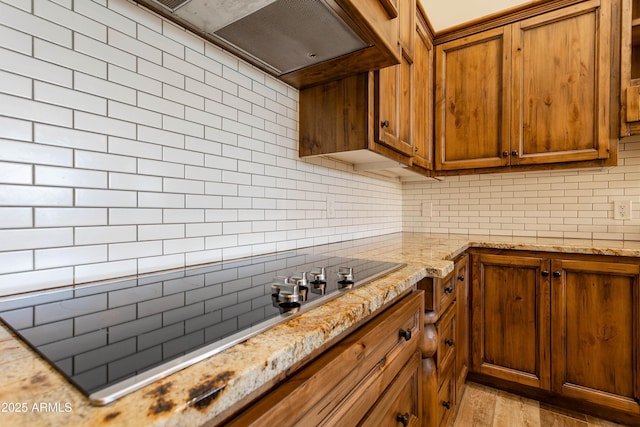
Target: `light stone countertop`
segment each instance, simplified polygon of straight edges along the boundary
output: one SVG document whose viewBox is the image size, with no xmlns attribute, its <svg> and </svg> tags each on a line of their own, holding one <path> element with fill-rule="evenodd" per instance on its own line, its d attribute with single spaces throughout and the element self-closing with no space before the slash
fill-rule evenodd
<svg viewBox="0 0 640 427">
<path fill-rule="evenodd" d="M 399 233 L 332 244 L 312 249 L 319 253 L 329 252 L 336 255 L 399 262 L 406 266 L 366 285 L 357 288 L 323 305 L 303 313 L 271 329 L 103 407 L 95 407 L 48 364 L 4 327 L 0 327 L 0 425 L 15 426 L 180 426 L 195 426 L 221 417 L 241 399 L 254 395 L 287 376 L 292 368 L 298 366 L 338 337 L 351 330 L 407 292 L 423 277 L 444 277 L 453 270 L 453 259 L 469 248 L 476 247 L 635 257 L 640 257 L 640 241 L 606 241 L 470 235 L 450 235 L 414 233 Z M 225 384 L 225 388 L 211 399 L 196 407 L 186 404 L 194 397 L 207 390 Z"/>
</svg>

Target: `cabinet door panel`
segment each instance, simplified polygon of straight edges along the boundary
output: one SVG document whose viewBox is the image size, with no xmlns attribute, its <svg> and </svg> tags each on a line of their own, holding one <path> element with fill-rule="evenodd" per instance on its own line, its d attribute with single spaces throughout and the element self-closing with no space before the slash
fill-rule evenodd
<svg viewBox="0 0 640 427">
<path fill-rule="evenodd" d="M 502 154 L 509 151 L 510 126 L 509 95 L 510 65 L 508 60 L 510 45 L 510 27 L 504 27 L 436 46 L 436 121 L 435 126 L 436 142 L 436 170 L 448 170 L 503 166 L 508 165 L 509 157 Z"/>
<path fill-rule="evenodd" d="M 541 273 L 549 270 L 549 261 L 543 258 L 494 255 L 480 255 L 478 261 L 474 261 L 472 324 L 473 331 L 472 336 L 473 370 L 496 377 L 534 387 L 548 388 L 550 372 L 549 311 L 549 278 Z"/>
<path fill-rule="evenodd" d="M 512 57 L 513 61 L 513 75 L 519 77 L 513 79 L 513 126 L 512 149 L 519 152 L 511 158 L 511 164 L 532 164 L 599 159 L 608 157 L 609 89 L 609 25 L 599 0 L 594 0 L 514 24 Z"/>
<path fill-rule="evenodd" d="M 429 170 L 433 168 L 432 164 L 433 138 L 433 60 L 434 50 L 427 31 L 427 25 L 422 19 L 418 19 L 418 24 L 416 30 L 414 57 L 414 88 L 413 92 L 414 98 L 414 136 L 413 140 L 414 150 L 413 165 Z"/>
<path fill-rule="evenodd" d="M 599 262 L 554 260 L 552 269 L 558 277 L 554 277 L 552 295 L 552 316 L 554 323 L 552 330 L 553 362 L 553 390 L 566 395 L 625 410 L 638 410 L 639 387 L 640 359 L 639 341 L 640 317 L 640 286 L 638 282 L 640 271 L 639 265 Z"/>
</svg>

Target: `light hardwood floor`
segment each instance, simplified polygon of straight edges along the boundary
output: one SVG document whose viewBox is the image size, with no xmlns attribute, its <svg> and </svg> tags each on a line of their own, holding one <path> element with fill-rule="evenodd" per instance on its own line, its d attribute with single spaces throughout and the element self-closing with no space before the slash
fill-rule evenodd
<svg viewBox="0 0 640 427">
<path fill-rule="evenodd" d="M 589 416 L 555 407 L 550 405 L 467 381 L 457 415 L 451 426 L 456 427 L 518 427 L 522 426 L 531 427 L 620 427 L 621 425 Z"/>
</svg>

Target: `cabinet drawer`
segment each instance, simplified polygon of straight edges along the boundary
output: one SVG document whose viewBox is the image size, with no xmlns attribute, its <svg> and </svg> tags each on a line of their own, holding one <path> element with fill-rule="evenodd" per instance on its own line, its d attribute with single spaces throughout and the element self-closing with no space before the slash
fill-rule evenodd
<svg viewBox="0 0 640 427">
<path fill-rule="evenodd" d="M 230 425 L 275 425 L 279 426 L 333 424 L 355 425 L 365 416 L 418 347 L 422 327 L 423 299 L 422 292 L 418 291 L 406 297 L 334 346 L 286 381 L 253 404 L 232 421 Z"/>
<path fill-rule="evenodd" d="M 409 361 L 396 377 L 373 408 L 367 415 L 360 425 L 364 426 L 379 427 L 383 426 L 396 427 L 400 425 L 419 426 L 421 418 L 421 406 L 422 404 L 420 396 L 421 380 L 421 357 L 420 352 L 415 352 Z"/>
<path fill-rule="evenodd" d="M 454 411 L 455 399 L 455 388 L 456 388 L 454 364 L 449 364 L 446 369 L 442 374 L 443 380 L 438 392 L 437 410 L 438 412 L 437 418 L 438 422 L 437 426 L 446 426 L 448 423 Z"/>
<path fill-rule="evenodd" d="M 450 274 L 447 278 L 439 281 L 437 291 L 439 295 L 441 311 L 446 310 L 451 302 L 455 299 L 456 293 L 456 278 L 455 274 Z"/>
<path fill-rule="evenodd" d="M 438 345 L 436 355 L 436 366 L 439 371 L 445 368 L 455 357 L 456 324 L 457 302 L 454 301 L 441 319 L 435 324 L 438 332 Z"/>
</svg>

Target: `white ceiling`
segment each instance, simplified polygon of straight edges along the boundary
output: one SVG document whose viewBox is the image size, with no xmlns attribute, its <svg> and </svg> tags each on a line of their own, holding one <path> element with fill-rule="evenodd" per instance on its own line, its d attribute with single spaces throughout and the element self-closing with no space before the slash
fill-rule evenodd
<svg viewBox="0 0 640 427">
<path fill-rule="evenodd" d="M 432 26 L 436 32 L 470 21 L 527 3 L 535 3 L 541 0 L 433 0 L 417 0 L 421 2 Z"/>
</svg>

